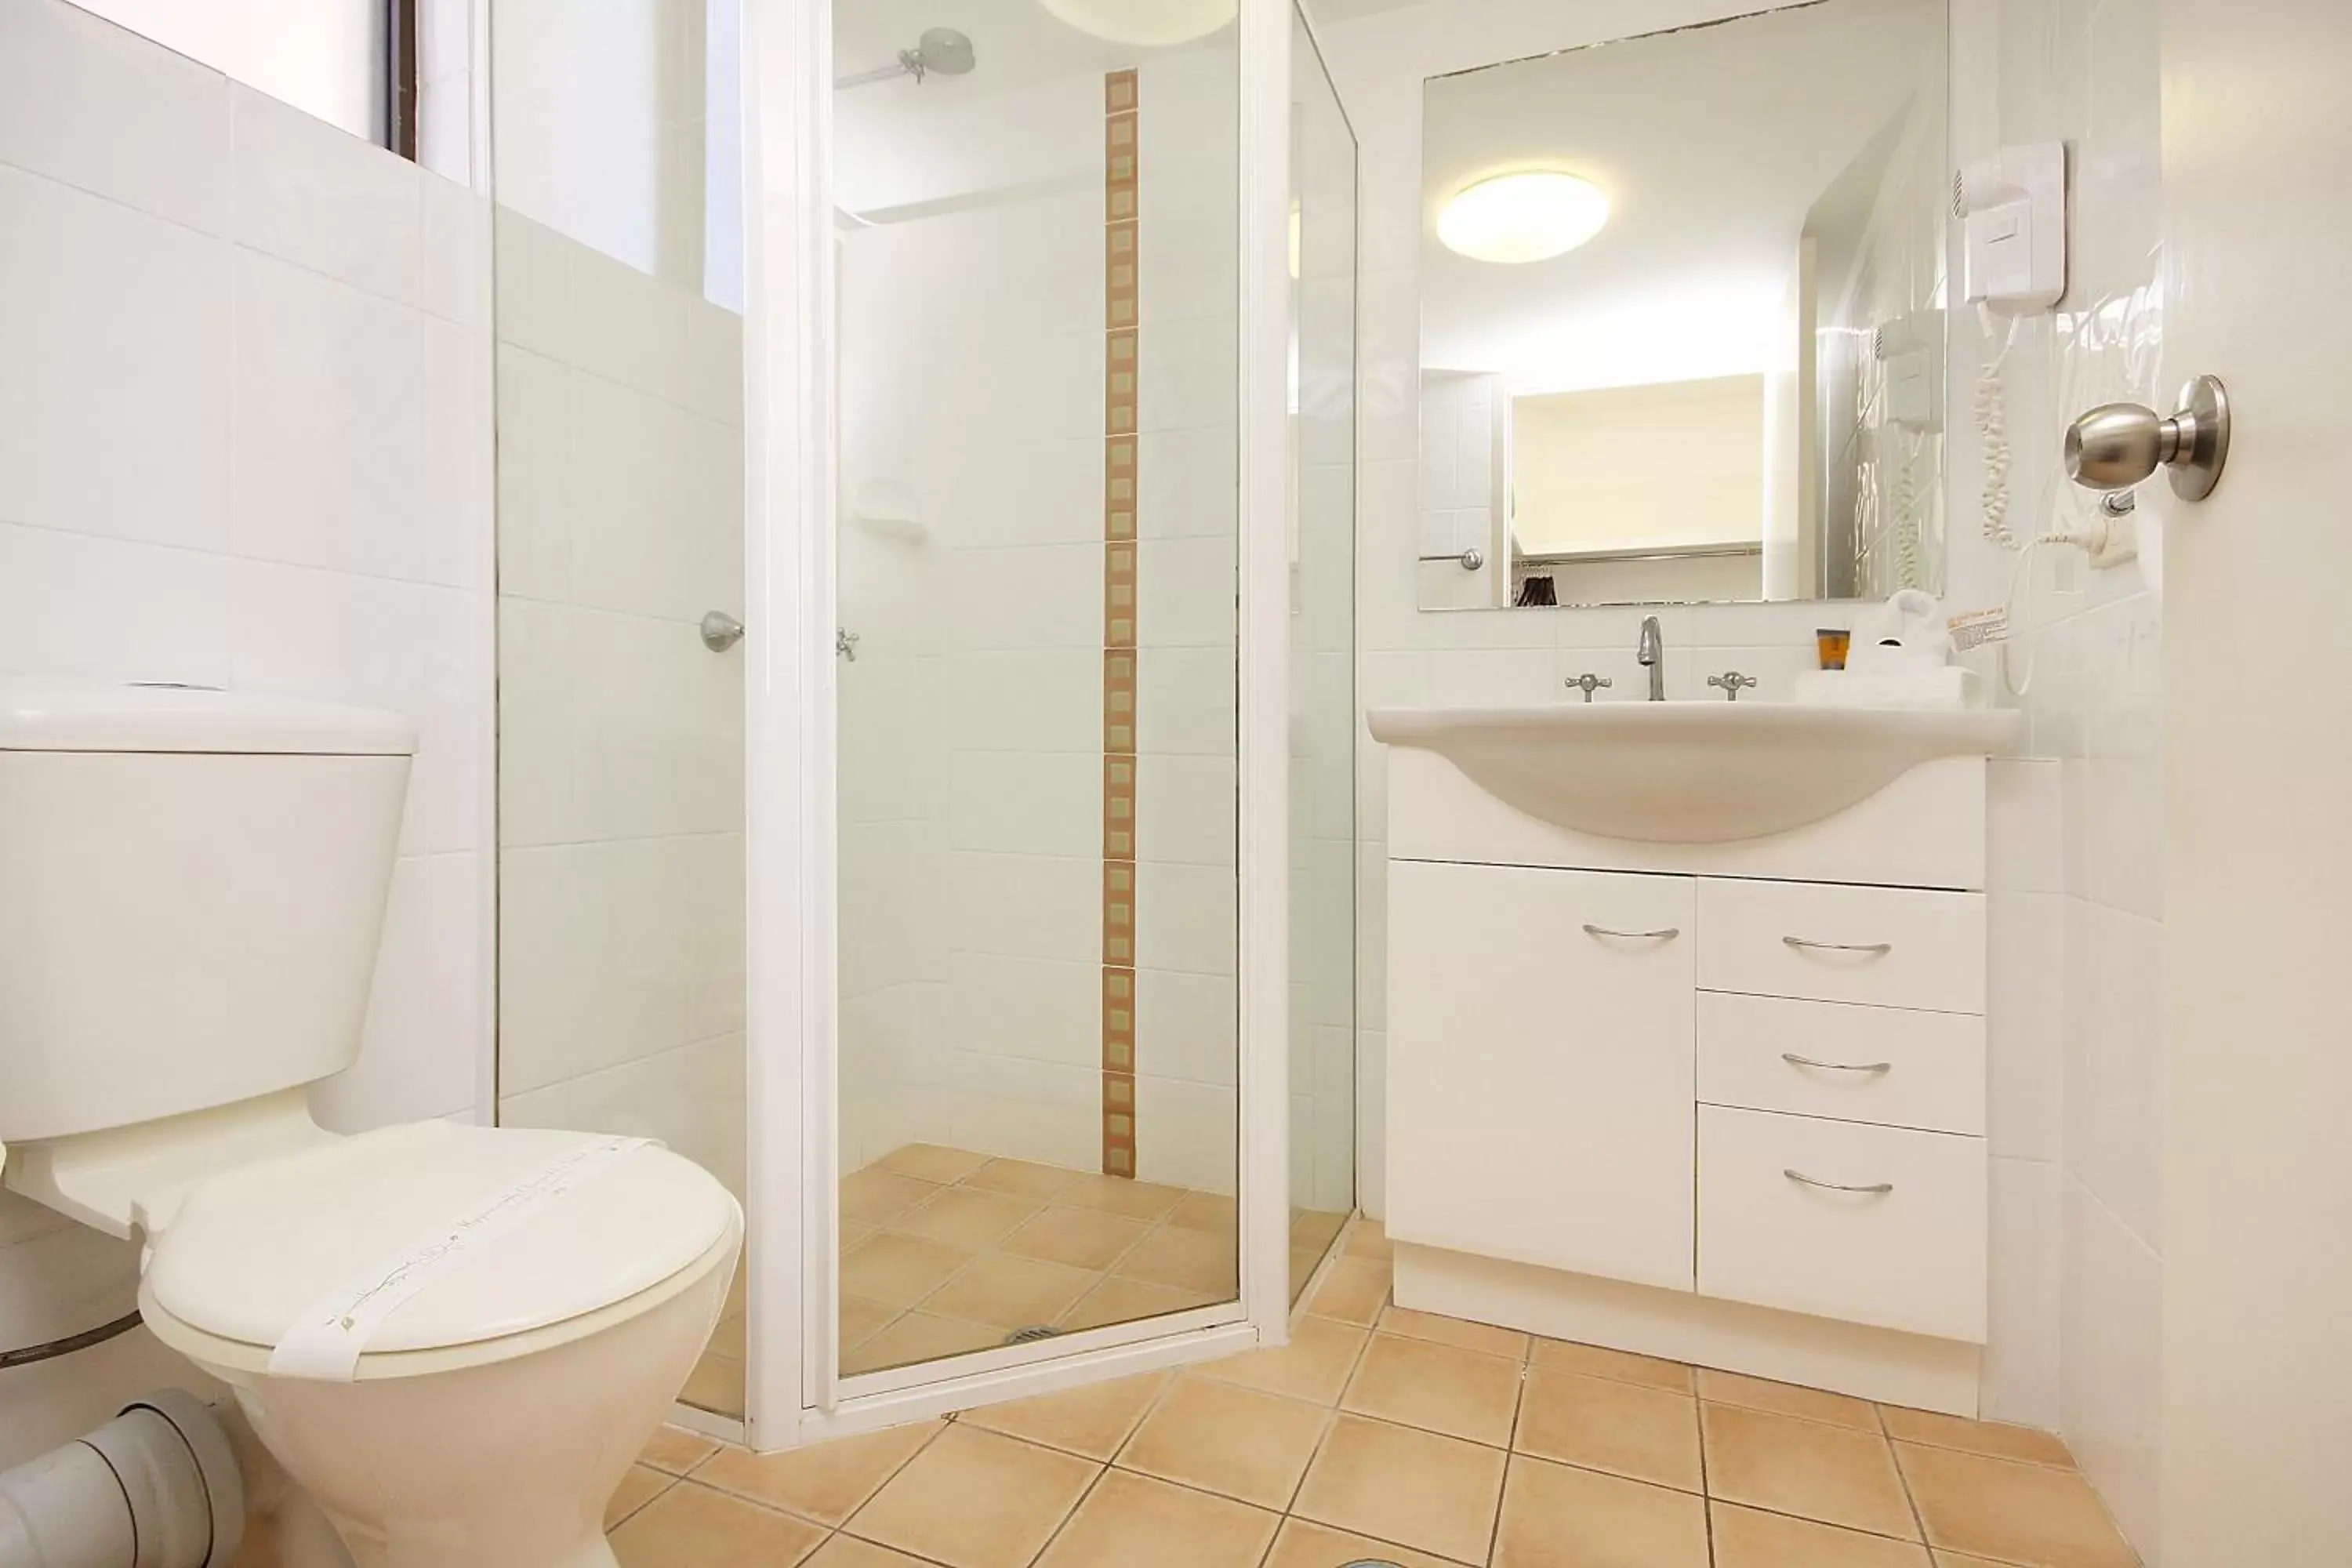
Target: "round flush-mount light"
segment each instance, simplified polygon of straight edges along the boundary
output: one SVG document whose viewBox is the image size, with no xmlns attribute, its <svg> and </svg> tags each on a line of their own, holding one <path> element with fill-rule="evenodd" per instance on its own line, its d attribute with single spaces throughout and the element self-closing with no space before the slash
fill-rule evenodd
<svg viewBox="0 0 2352 1568">
<path fill-rule="evenodd" d="M 1045 11 L 1087 33 L 1118 44 L 1164 46 L 1187 42 L 1207 36 L 1232 22 L 1237 14 L 1238 0 L 1039 0 Z"/>
<path fill-rule="evenodd" d="M 1501 264 L 1520 264 L 1551 258 L 1585 244 L 1602 229 L 1611 212 L 1608 197 L 1593 184 L 1575 175 L 1551 171 L 1529 171 L 1501 174 L 1474 183 L 1453 197 L 1439 216 L 1438 236 L 1446 247 L 1473 259 Z"/>
</svg>

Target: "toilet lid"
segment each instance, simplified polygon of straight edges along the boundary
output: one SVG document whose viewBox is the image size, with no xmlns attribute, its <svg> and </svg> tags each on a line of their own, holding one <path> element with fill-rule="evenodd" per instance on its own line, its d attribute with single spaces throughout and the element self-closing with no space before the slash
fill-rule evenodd
<svg viewBox="0 0 2352 1568">
<path fill-rule="evenodd" d="M 493 1210 L 542 1173 L 585 1155 L 567 1190 L 473 1237 L 436 1263 L 426 1284 L 369 1333 L 369 1353 L 442 1349 L 550 1327 L 609 1307 L 669 1279 L 706 1254 L 739 1220 L 734 1197 L 702 1168 L 653 1143 L 602 1151 L 612 1141 L 575 1132 L 467 1127 L 438 1121 L 389 1127 L 210 1176 L 191 1188 L 156 1245 L 143 1279 L 156 1305 L 188 1326 L 223 1339 L 271 1348 L 325 1299 L 446 1236 L 454 1221 Z"/>
</svg>

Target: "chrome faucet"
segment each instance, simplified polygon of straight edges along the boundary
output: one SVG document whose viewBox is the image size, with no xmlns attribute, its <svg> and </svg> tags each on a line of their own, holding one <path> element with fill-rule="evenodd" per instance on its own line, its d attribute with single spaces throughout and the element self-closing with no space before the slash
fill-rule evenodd
<svg viewBox="0 0 2352 1568">
<path fill-rule="evenodd" d="M 1637 653 L 1637 661 L 1649 670 L 1648 701 L 1664 701 L 1664 656 L 1660 622 L 1655 616 L 1645 617 L 1641 626 Z"/>
</svg>

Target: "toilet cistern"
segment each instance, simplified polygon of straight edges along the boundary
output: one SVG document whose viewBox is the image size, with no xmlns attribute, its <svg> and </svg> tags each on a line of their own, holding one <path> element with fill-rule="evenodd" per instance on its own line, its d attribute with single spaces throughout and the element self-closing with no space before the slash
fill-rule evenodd
<svg viewBox="0 0 2352 1568">
<path fill-rule="evenodd" d="M 1654 615 L 1645 617 L 1641 626 L 1637 649 L 1637 661 L 1649 671 L 1647 700 L 1654 702 L 1664 701 L 1664 657 L 1660 622 Z"/>
</svg>

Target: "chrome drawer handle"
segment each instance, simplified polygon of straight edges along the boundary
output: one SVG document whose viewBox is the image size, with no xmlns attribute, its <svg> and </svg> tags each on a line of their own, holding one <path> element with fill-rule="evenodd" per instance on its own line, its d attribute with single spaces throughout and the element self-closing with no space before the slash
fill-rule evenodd
<svg viewBox="0 0 2352 1568">
<path fill-rule="evenodd" d="M 1864 1064 L 1843 1064 L 1818 1060 L 1792 1053 L 1783 1052 L 1780 1057 L 1783 1061 L 1798 1068 L 1855 1073 L 1880 1074 L 1890 1072 L 1894 1064 L 1890 1062 L 1881 1062 Z"/>
<path fill-rule="evenodd" d="M 1782 936 L 1783 943 L 1793 949 L 1863 953 L 1877 956 L 1883 956 L 1892 952 L 1893 944 L 1886 942 L 1863 944 L 1818 942 L 1793 936 Z"/>
<path fill-rule="evenodd" d="M 1784 1176 L 1791 1181 L 1820 1189 L 1870 1195 L 1884 1195 L 1891 1194 L 1895 1189 L 1892 1182 L 1863 1185 L 1847 1184 L 1822 1181 L 1809 1176 L 1792 1168 L 1784 1169 Z"/>
<path fill-rule="evenodd" d="M 1581 929 L 1589 935 L 1598 939 L 1617 939 L 1633 941 L 1664 941 L 1675 939 L 1681 934 L 1678 927 L 1643 931 L 1629 931 L 1604 928 L 1586 922 Z"/>
</svg>

